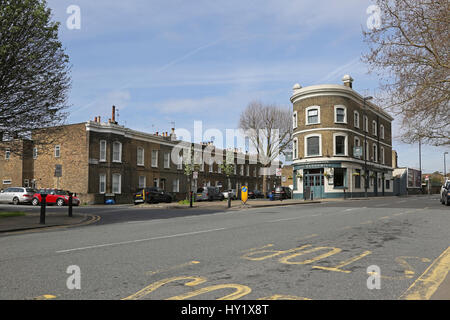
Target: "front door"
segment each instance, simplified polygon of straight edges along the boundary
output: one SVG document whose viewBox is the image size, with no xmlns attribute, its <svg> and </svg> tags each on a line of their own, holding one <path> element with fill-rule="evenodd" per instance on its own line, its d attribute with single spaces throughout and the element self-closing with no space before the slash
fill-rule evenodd
<svg viewBox="0 0 450 320">
<path fill-rule="evenodd" d="M 313 198 L 315 199 L 319 199 L 323 198 L 324 194 L 324 178 L 323 169 L 314 169 L 312 170 L 305 170 L 304 183 L 304 189 L 305 191 L 307 187 L 313 194 Z"/>
</svg>

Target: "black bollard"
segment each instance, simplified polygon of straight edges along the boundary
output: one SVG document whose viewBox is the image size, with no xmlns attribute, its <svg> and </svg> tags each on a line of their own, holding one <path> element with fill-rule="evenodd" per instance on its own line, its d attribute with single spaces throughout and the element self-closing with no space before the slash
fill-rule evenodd
<svg viewBox="0 0 450 320">
<path fill-rule="evenodd" d="M 190 191 L 190 208 L 194 207 L 193 206 L 193 193 L 194 192 Z"/>
<path fill-rule="evenodd" d="M 41 203 L 40 220 L 40 224 L 45 224 L 46 206 L 46 198 L 47 194 L 41 194 Z"/>
<path fill-rule="evenodd" d="M 68 192 L 69 196 L 69 200 L 67 201 L 69 201 L 68 205 L 69 209 L 68 214 L 69 217 L 72 217 L 72 204 L 73 194 L 72 192 Z"/>
<path fill-rule="evenodd" d="M 231 208 L 231 194 L 232 193 L 228 192 L 228 196 L 227 200 L 228 204 L 228 208 Z"/>
</svg>

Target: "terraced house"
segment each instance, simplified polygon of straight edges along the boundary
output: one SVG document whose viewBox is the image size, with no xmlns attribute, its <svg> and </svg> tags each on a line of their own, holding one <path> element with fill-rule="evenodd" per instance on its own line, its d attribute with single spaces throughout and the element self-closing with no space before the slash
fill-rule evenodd
<svg viewBox="0 0 450 320">
<path fill-rule="evenodd" d="M 314 198 L 360 197 L 365 196 L 392 195 L 393 191 L 392 176 L 392 146 L 391 125 L 393 118 L 379 107 L 370 102 L 371 97 L 364 97 L 353 90 L 353 79 L 346 74 L 341 85 L 316 85 L 302 88 L 299 84 L 294 85 L 291 100 L 293 107 L 293 160 L 294 198 L 310 198 L 312 192 Z"/>
<path fill-rule="evenodd" d="M 118 124 L 115 120 L 115 112 L 113 108 L 112 118 L 102 123 L 99 116 L 92 121 L 33 131 L 31 140 L 21 141 L 16 140 L 2 143 L 23 143 L 25 152 L 23 157 L 11 154 L 6 150 L 0 153 L 0 189 L 27 185 L 37 188 L 56 188 L 68 190 L 77 193 L 83 203 L 103 203 L 108 198 L 114 198 L 117 203 L 130 203 L 134 194 L 138 189 L 148 186 L 157 186 L 174 195 L 176 199 L 184 199 L 190 188 L 183 164 L 172 161 L 172 150 L 180 142 L 176 139 L 174 129 L 170 133 L 147 133 L 133 130 Z M 252 190 L 262 188 L 262 177 L 259 170 L 260 164 L 252 162 L 247 154 L 234 150 L 233 154 L 235 165 L 234 171 L 228 178 L 222 171 L 218 162 L 204 163 L 198 167 L 198 180 L 191 179 L 192 190 L 205 186 L 219 186 L 222 190 L 230 188 L 239 190 L 241 186 L 246 185 Z M 35 145 L 32 140 L 45 141 L 45 137 L 51 137 L 52 142 L 44 145 Z M 210 144 L 204 143 L 196 146 L 200 151 Z"/>
</svg>

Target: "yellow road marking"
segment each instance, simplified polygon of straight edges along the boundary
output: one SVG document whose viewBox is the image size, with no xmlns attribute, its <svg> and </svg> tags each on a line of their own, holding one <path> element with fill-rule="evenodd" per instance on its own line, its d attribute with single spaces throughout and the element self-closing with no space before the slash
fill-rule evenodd
<svg viewBox="0 0 450 320">
<path fill-rule="evenodd" d="M 280 263 L 298 265 L 308 264 L 320 260 L 338 253 L 342 251 L 343 250 L 339 248 L 329 247 L 317 247 L 315 248 L 314 248 L 303 251 L 284 257 L 280 258 L 279 261 Z M 329 251 L 314 258 L 298 262 L 297 261 L 293 262 L 289 261 L 290 260 L 298 256 L 299 256 L 321 250 L 327 250 L 325 249 L 329 249 Z"/>
<path fill-rule="evenodd" d="M 190 292 L 176 296 L 166 299 L 167 300 L 183 300 L 187 299 L 203 294 L 223 289 L 234 289 L 236 291 L 223 297 L 216 299 L 219 300 L 235 300 L 249 294 L 252 290 L 248 286 L 237 284 L 222 284 L 210 286 L 196 290 L 197 291 Z"/>
<path fill-rule="evenodd" d="M 450 269 L 450 247 L 448 247 L 425 271 L 400 297 L 399 299 L 410 300 L 428 300 L 434 293 L 438 288 L 442 282 L 446 277 Z"/>
<path fill-rule="evenodd" d="M 362 225 L 366 224 L 370 224 L 374 222 L 372 220 L 368 220 L 368 221 L 361 223 Z"/>
<path fill-rule="evenodd" d="M 341 263 L 334 267 L 330 267 L 314 266 L 311 268 L 316 269 L 320 269 L 330 271 L 341 272 L 345 273 L 349 273 L 352 271 L 346 270 L 342 270 L 341 268 L 359 260 L 368 255 L 371 254 L 371 251 L 366 251 L 361 254 L 352 258 L 341 262 Z"/>
<path fill-rule="evenodd" d="M 307 247 L 311 247 L 311 245 L 305 245 L 303 246 L 287 250 L 267 250 L 253 251 L 242 256 L 242 258 L 253 261 L 260 261 L 271 258 L 277 256 L 297 251 L 302 250 Z M 261 257 L 250 257 L 256 254 L 260 254 L 261 253 L 272 253 Z"/>
<path fill-rule="evenodd" d="M 386 216 L 379 218 L 379 220 L 387 219 L 391 218 L 389 216 Z"/>
<path fill-rule="evenodd" d="M 54 299 L 57 297 L 54 295 L 44 294 L 46 295 L 43 295 L 33 298 L 33 300 L 49 300 Z"/>
<path fill-rule="evenodd" d="M 191 261 L 189 262 L 171 267 L 166 269 L 162 269 L 154 271 L 149 271 L 144 274 L 148 275 L 152 275 L 160 273 L 174 270 L 179 269 L 184 267 L 193 265 L 201 263 L 198 261 Z"/>
<path fill-rule="evenodd" d="M 313 234 L 300 238 L 296 239 L 299 240 L 304 240 L 309 239 L 315 237 L 319 236 L 317 235 L 319 234 Z"/>
<path fill-rule="evenodd" d="M 186 283 L 185 282 L 185 286 L 195 286 L 203 283 L 207 281 L 207 279 L 203 277 L 189 276 L 181 276 L 177 277 L 174 277 L 158 281 L 147 286 L 134 294 L 122 299 L 123 300 L 137 300 L 142 298 L 146 296 L 152 292 L 156 290 L 162 286 L 171 282 L 179 281 L 184 280 L 192 280 Z"/>
<path fill-rule="evenodd" d="M 272 244 L 267 244 L 267 245 L 260 247 L 252 248 L 243 250 L 242 252 L 249 252 L 257 250 L 260 250 L 266 248 L 275 246 Z"/>
</svg>

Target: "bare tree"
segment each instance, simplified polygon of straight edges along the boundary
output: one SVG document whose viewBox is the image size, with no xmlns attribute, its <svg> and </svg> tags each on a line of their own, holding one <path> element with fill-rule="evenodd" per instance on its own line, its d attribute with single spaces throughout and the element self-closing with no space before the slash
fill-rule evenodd
<svg viewBox="0 0 450 320">
<path fill-rule="evenodd" d="M 450 36 L 449 30 L 450 20 L 450 2 L 446 0 L 395 0 L 391 1 L 375 0 L 381 12 L 382 23 L 380 27 L 362 33 L 371 51 L 363 56 L 363 60 L 382 77 L 383 85 L 387 98 L 385 102 L 393 113 L 402 119 L 402 128 L 401 137 L 404 142 L 411 143 L 421 140 L 426 143 L 434 145 L 450 145 L 450 69 L 449 58 Z"/>
<path fill-rule="evenodd" d="M 258 159 L 263 165 L 264 170 L 263 175 L 263 193 L 267 194 L 267 175 L 270 174 L 270 170 L 273 161 L 291 149 L 292 135 L 293 131 L 292 124 L 292 112 L 290 108 L 281 107 L 273 104 L 264 104 L 259 101 L 252 101 L 242 113 L 240 117 L 239 128 L 245 131 L 245 134 L 257 152 Z"/>
<path fill-rule="evenodd" d="M 34 129 L 49 127 L 62 123 L 66 116 L 63 111 L 66 107 L 67 93 L 70 88 L 70 68 L 68 59 L 58 38 L 59 23 L 51 21 L 51 10 L 47 7 L 46 0 L 0 0 L 0 137 L 10 139 L 31 138 L 31 133 Z M 0 148 L 5 145 L 0 143 Z"/>
</svg>

